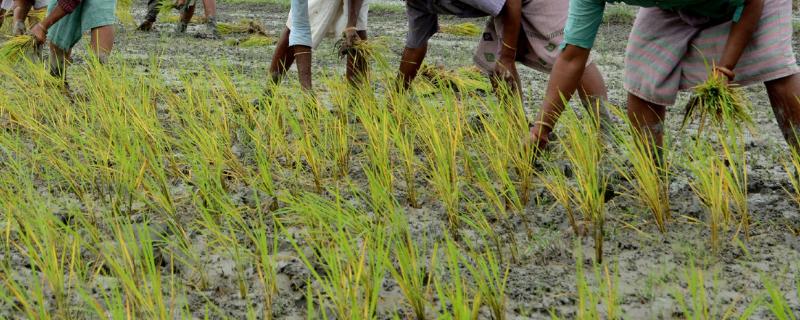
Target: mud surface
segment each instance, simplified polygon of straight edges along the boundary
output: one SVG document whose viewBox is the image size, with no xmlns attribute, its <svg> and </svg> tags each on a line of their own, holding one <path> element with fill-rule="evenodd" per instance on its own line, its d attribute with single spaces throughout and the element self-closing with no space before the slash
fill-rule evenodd
<svg viewBox="0 0 800 320">
<path fill-rule="evenodd" d="M 740 313 L 748 303 L 763 295 L 763 279 L 769 279 L 779 285 L 795 314 L 800 315 L 800 303 L 797 285 L 800 280 L 800 211 L 784 190 L 790 187 L 780 160 L 786 155 L 787 147 L 780 134 L 762 85 L 746 89 L 754 104 L 757 135 L 749 136 L 750 164 L 749 201 L 754 221 L 749 240 L 727 241 L 719 253 L 711 253 L 708 244 L 708 229 L 703 225 L 704 209 L 683 175 L 677 175 L 670 188 L 674 221 L 663 236 L 657 231 L 646 212 L 624 197 L 618 197 L 609 202 L 605 258 L 618 269 L 620 302 L 626 319 L 664 319 L 685 317 L 676 303 L 674 293 L 686 287 L 686 268 L 692 260 L 705 272 L 710 299 L 721 314 L 730 309 Z M 518 261 L 511 266 L 508 282 L 508 315 L 510 319 L 549 318 L 552 312 L 564 318 L 575 318 L 577 305 L 574 238 L 562 210 L 542 188 L 535 188 L 537 199 L 528 206 L 526 213 L 533 225 L 531 238 L 523 228 L 503 230 L 515 237 L 520 245 Z M 225 65 L 239 73 L 235 79 L 255 91 L 264 80 L 273 47 L 244 48 L 227 46 L 223 41 L 194 36 L 205 32 L 204 25 L 191 26 L 187 36 L 172 35 L 173 24 L 160 22 L 152 33 L 135 32 L 131 27 L 118 30 L 113 61 L 131 66 L 144 73 L 159 72 L 167 79 L 177 79 L 180 70 L 201 70 Z M 246 303 L 237 293 L 233 258 L 209 249 L 203 238 L 197 237 L 193 245 L 196 252 L 208 252 L 202 257 L 208 286 L 195 292 L 187 292 L 186 299 L 199 316 L 206 301 L 212 301 L 226 317 L 243 318 L 247 311 Z M 299 319 L 306 316 L 305 286 L 309 273 L 290 246 L 283 242 L 278 260 L 279 293 L 272 313 L 278 318 Z M 625 99 L 622 83 L 623 57 L 626 36 L 630 29 L 628 25 L 603 25 L 594 58 L 606 78 L 612 102 L 622 105 Z M 405 34 L 405 14 L 396 1 L 372 10 L 370 18 L 370 36 L 388 37 L 392 52 L 389 61 L 396 66 Z M 281 5 L 220 3 L 218 20 L 231 23 L 240 19 L 258 19 L 276 39 L 284 25 L 287 9 Z M 427 61 L 454 67 L 471 65 L 476 39 L 437 34 L 432 40 Z M 442 210 L 433 194 L 423 195 L 421 210 L 405 207 L 415 231 L 433 239 L 442 239 Z M 547 76 L 520 66 L 529 114 L 538 107 Z M 334 48 L 334 40 L 328 40 L 315 52 L 314 68 L 317 73 L 343 74 L 343 67 Z M 398 287 L 388 279 L 383 290 L 380 317 L 389 318 L 396 313 L 407 314 Z M 585 265 L 591 270 L 592 240 L 587 237 L 580 246 Z M 674 107 L 668 119 L 669 134 L 676 134 L 680 119 L 678 107 Z M 762 308 L 752 318 L 773 318 Z M 158 71 L 151 68 L 153 58 L 163 66 Z M 259 281 L 251 281 L 251 292 L 258 292 Z M 192 269 L 186 269 L 182 276 L 192 278 Z M 244 274 L 254 278 L 256 271 L 249 269 Z M 482 19 L 469 20 L 482 26 Z M 678 105 L 685 103 L 687 96 L 682 96 Z M 141 18 L 144 12 L 140 10 L 134 16 Z M 589 278 L 601 282 L 589 271 Z M 445 17 L 443 23 L 456 21 Z M 97 281 L 115 281 L 99 277 Z"/>
</svg>

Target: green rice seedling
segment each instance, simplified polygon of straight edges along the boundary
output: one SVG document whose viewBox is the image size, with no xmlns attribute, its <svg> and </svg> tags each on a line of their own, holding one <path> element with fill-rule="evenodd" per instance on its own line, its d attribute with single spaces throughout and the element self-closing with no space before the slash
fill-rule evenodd
<svg viewBox="0 0 800 320">
<path fill-rule="evenodd" d="M 743 145 L 737 142 L 741 138 L 731 131 L 724 133 L 718 130 L 720 139 L 720 151 L 718 152 L 710 142 L 703 139 L 697 140 L 687 161 L 687 167 L 693 176 L 690 185 L 708 211 L 708 223 L 711 233 L 711 245 L 716 251 L 720 246 L 720 233 L 734 223 L 736 212 L 740 217 L 739 225 L 747 236 L 749 225 L 749 210 L 747 204 L 747 192 L 746 153 Z"/>
<path fill-rule="evenodd" d="M 455 230 L 459 221 L 459 205 L 461 197 L 461 177 L 459 171 L 459 154 L 462 150 L 463 132 L 463 106 L 455 99 L 454 95 L 443 92 L 443 101 L 440 105 L 451 106 L 452 111 L 443 111 L 438 108 L 438 104 L 423 103 L 420 110 L 421 118 L 418 123 L 421 140 L 427 150 L 427 156 L 430 182 L 443 203 L 446 211 L 449 227 Z"/>
<path fill-rule="evenodd" d="M 177 23 L 181 20 L 179 15 L 169 15 L 161 18 L 159 18 L 161 22 L 166 23 Z M 203 16 L 193 16 L 190 22 L 190 23 L 195 24 L 203 24 L 207 22 L 207 18 Z"/>
<path fill-rule="evenodd" d="M 605 198 L 609 176 L 602 171 L 606 153 L 602 144 L 599 140 L 599 131 L 600 125 L 599 120 L 592 117 L 586 117 L 579 119 L 573 110 L 569 109 L 564 114 L 565 130 L 559 134 L 559 139 L 563 144 L 563 153 L 574 171 L 575 183 L 572 193 L 573 200 L 587 221 L 591 221 L 594 229 L 595 253 L 595 259 L 599 264 L 602 260 L 605 215 Z"/>
<path fill-rule="evenodd" d="M 461 68 L 457 70 L 448 70 L 441 66 L 434 66 L 424 63 L 418 72 L 418 79 L 414 85 L 414 90 L 421 95 L 431 95 L 439 93 L 442 90 L 453 90 L 462 93 L 483 92 L 487 92 L 491 90 L 491 85 L 480 71 L 473 67 Z"/>
<path fill-rule="evenodd" d="M 727 195 L 726 175 L 727 169 L 722 161 L 717 155 L 712 146 L 707 142 L 698 141 L 692 149 L 691 158 L 686 160 L 687 169 L 692 173 L 693 178 L 690 182 L 692 189 L 699 198 L 708 211 L 708 223 L 711 233 L 711 244 L 713 248 L 718 248 L 720 244 L 719 239 L 721 229 L 729 224 L 732 219 L 732 213 L 730 207 L 730 199 Z"/>
<path fill-rule="evenodd" d="M 420 207 L 417 190 L 416 179 L 419 163 L 415 149 L 419 134 L 414 127 L 414 112 L 410 103 L 405 98 L 401 98 L 397 95 L 393 95 L 391 102 L 395 116 L 390 118 L 392 121 L 390 129 L 392 142 L 399 155 L 399 162 L 401 163 L 402 173 L 405 183 L 406 195 L 406 199 L 410 206 L 416 208 Z"/>
<path fill-rule="evenodd" d="M 30 35 L 20 35 L 11 38 L 5 42 L 0 47 L 0 57 L 5 60 L 15 62 L 23 58 L 29 52 L 33 51 L 36 46 L 36 41 L 34 37 Z"/>
<path fill-rule="evenodd" d="M 555 200 L 557 204 L 559 204 L 564 208 L 570 225 L 575 235 L 579 237 L 582 233 L 578 225 L 574 208 L 576 205 L 573 201 L 573 188 L 565 174 L 563 169 L 553 160 L 543 162 L 548 163 L 539 174 L 540 182 Z"/>
<path fill-rule="evenodd" d="M 750 222 L 750 217 L 748 201 L 748 157 L 745 145 L 745 140 L 744 131 L 739 128 L 734 120 L 728 118 L 724 127 L 718 130 L 717 136 L 720 141 L 719 145 L 720 155 L 723 159 L 728 170 L 725 176 L 727 186 L 727 193 L 733 207 L 738 216 L 739 222 L 739 228 L 744 234 L 746 239 L 749 238 Z"/>
<path fill-rule="evenodd" d="M 461 23 L 441 26 L 438 32 L 460 36 L 471 37 L 475 37 L 480 35 L 482 31 L 478 26 L 473 23 L 467 22 Z"/>
<path fill-rule="evenodd" d="M 685 288 L 686 292 L 682 291 L 680 287 L 676 288 L 671 295 L 676 300 L 684 318 L 696 320 L 725 319 L 750 319 L 753 315 L 763 304 L 763 297 L 756 297 L 748 304 L 745 307 L 738 316 L 735 302 L 729 307 L 723 309 L 721 305 L 715 297 L 717 294 L 713 289 L 718 287 L 718 279 L 714 273 L 711 280 L 712 284 L 711 291 L 707 286 L 707 277 L 701 268 L 696 265 L 694 260 L 691 259 L 683 274 L 686 284 Z"/>
<path fill-rule="evenodd" d="M 174 0 L 159 0 L 158 7 L 159 5 L 159 10 L 160 14 L 166 14 L 170 11 L 176 9 L 176 1 Z"/>
<path fill-rule="evenodd" d="M 338 50 L 342 55 L 352 54 L 363 57 L 369 60 L 375 61 L 379 69 L 383 69 L 384 70 L 389 68 L 389 62 L 386 58 L 388 54 L 390 46 L 390 39 L 387 37 L 377 37 L 367 40 L 357 41 L 351 51 L 343 50 L 341 41 L 337 43 Z"/>
<path fill-rule="evenodd" d="M 615 264 L 613 271 L 609 269 L 608 265 L 594 262 L 593 273 L 585 271 L 582 248 L 579 242 L 576 242 L 575 251 L 577 303 L 576 307 L 577 313 L 574 319 L 623 319 L 622 311 L 620 307 L 619 286 L 619 275 L 618 264 Z M 559 319 L 555 312 L 551 310 L 551 319 Z M 594 283 L 589 279 L 589 275 L 594 275 Z"/>
<path fill-rule="evenodd" d="M 437 319 L 464 319 L 477 320 L 481 306 L 483 297 L 478 293 L 473 293 L 462 272 L 461 265 L 462 257 L 461 250 L 452 239 L 448 236 L 446 240 L 444 249 L 445 261 L 444 267 L 449 277 L 445 283 L 442 276 L 433 278 L 440 306 L 439 314 Z"/>
<path fill-rule="evenodd" d="M 774 318 L 780 320 L 796 320 L 798 319 L 791 306 L 778 286 L 771 280 L 768 277 L 762 276 L 762 281 L 768 298 L 765 304 L 767 309 Z"/>
<path fill-rule="evenodd" d="M 796 148 L 790 148 L 790 157 L 788 161 L 784 161 L 783 167 L 785 171 L 789 177 L 789 181 L 791 185 L 791 190 L 786 189 L 786 191 L 796 203 L 800 206 L 800 151 Z"/>
<path fill-rule="evenodd" d="M 250 47 L 264 47 L 273 45 L 276 41 L 276 39 L 267 36 L 259 35 L 253 35 L 242 40 L 237 44 L 241 47 L 249 48 Z"/>
<path fill-rule="evenodd" d="M 510 269 L 510 265 L 503 267 L 500 260 L 490 249 L 483 252 L 477 252 L 474 250 L 470 250 L 469 258 L 463 256 L 464 262 L 471 275 L 483 303 L 490 309 L 493 319 L 500 320 L 506 319 L 506 310 L 507 306 L 506 289 Z"/>
<path fill-rule="evenodd" d="M 394 204 L 393 189 L 394 176 L 391 164 L 391 152 L 392 140 L 390 127 L 392 122 L 390 111 L 386 108 L 379 108 L 373 103 L 360 99 L 354 111 L 367 136 L 366 152 L 368 161 L 363 167 L 368 180 L 373 209 L 376 213 L 380 212 L 393 213 Z"/>
<path fill-rule="evenodd" d="M 329 229 L 330 242 L 310 237 L 305 240 L 314 250 L 314 257 L 307 257 L 295 241 L 291 240 L 301 260 L 305 263 L 313 278 L 320 287 L 320 309 L 324 311 L 329 303 L 336 319 L 371 319 L 375 317 L 379 296 L 386 270 L 384 263 L 387 250 L 385 246 L 385 236 L 380 229 L 369 233 L 362 239 L 342 228 Z M 320 265 L 324 272 L 316 272 L 316 265 L 311 261 L 319 261 Z"/>
<path fill-rule="evenodd" d="M 669 142 L 658 148 L 649 136 L 644 135 L 636 129 L 628 119 L 625 129 L 615 130 L 613 134 L 615 143 L 623 153 L 623 157 L 614 163 L 621 176 L 630 183 L 631 189 L 624 192 L 626 196 L 634 200 L 651 213 L 656 226 L 661 233 L 666 233 L 667 223 L 671 220 L 669 190 L 671 163 L 667 158 L 666 150 L 670 150 Z M 618 108 L 612 109 L 618 118 L 627 119 Z"/>
<path fill-rule="evenodd" d="M 241 20 L 235 23 L 217 23 L 217 31 L 223 34 L 246 33 L 259 35 L 263 36 L 267 36 L 265 29 L 262 25 L 252 20 Z"/>
<path fill-rule="evenodd" d="M 278 295 L 276 263 L 274 257 L 278 250 L 278 237 L 274 237 L 270 242 L 267 227 L 263 226 L 254 230 L 256 238 L 255 245 L 258 259 L 256 261 L 258 277 L 262 284 L 264 290 L 263 294 L 264 298 L 264 314 L 266 319 L 273 319 L 272 307 L 274 299 Z"/>
<path fill-rule="evenodd" d="M 396 223 L 401 230 L 392 242 L 393 248 L 387 258 L 385 265 L 389 266 L 390 273 L 402 292 L 413 312 L 415 319 L 420 320 L 426 319 L 426 309 L 432 294 L 432 288 L 431 283 L 433 276 L 431 271 L 436 269 L 438 247 L 434 245 L 429 260 L 427 250 L 429 249 L 425 242 L 421 244 L 416 244 L 409 229 L 408 223 L 403 216 L 397 214 L 394 218 L 402 221 Z M 393 265 L 388 259 L 392 258 L 397 262 Z"/>
<path fill-rule="evenodd" d="M 116 15 L 119 20 L 124 24 L 130 24 L 134 22 L 131 12 L 133 4 L 133 0 L 118 0 L 116 3 Z"/>
<path fill-rule="evenodd" d="M 699 137 L 707 125 L 712 121 L 717 124 L 726 125 L 725 119 L 729 119 L 737 123 L 743 123 L 746 125 L 752 125 L 752 119 L 750 116 L 751 109 L 750 104 L 746 97 L 740 88 L 727 84 L 727 79 L 722 75 L 709 68 L 709 76 L 707 80 L 694 88 L 694 95 L 686 108 L 683 123 L 684 128 L 693 118 L 697 119 L 699 124 L 698 133 Z"/>
<path fill-rule="evenodd" d="M 321 193 L 323 190 L 323 175 L 327 167 L 326 151 L 322 150 L 325 146 L 321 130 L 323 126 L 321 113 L 325 112 L 314 98 L 307 95 L 299 105 L 299 116 L 295 117 L 289 110 L 285 110 L 285 116 L 292 133 L 297 139 L 296 144 L 297 152 L 296 157 L 304 159 L 307 165 L 309 170 L 312 174 L 316 191 Z M 296 166 L 301 162 L 297 161 Z"/>
</svg>

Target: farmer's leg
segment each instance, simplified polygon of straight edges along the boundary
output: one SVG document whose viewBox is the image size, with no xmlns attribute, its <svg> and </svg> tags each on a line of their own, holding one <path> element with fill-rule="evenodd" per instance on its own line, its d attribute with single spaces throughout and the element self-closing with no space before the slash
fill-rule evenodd
<svg viewBox="0 0 800 320">
<path fill-rule="evenodd" d="M 49 61 L 50 69 L 50 73 L 53 77 L 62 79 L 63 81 L 66 77 L 66 69 L 70 54 L 70 50 L 65 50 L 60 48 L 52 43 L 49 44 L 50 50 Z"/>
<path fill-rule="evenodd" d="M 176 27 L 176 33 L 185 33 L 188 26 L 193 16 L 195 9 L 195 5 L 190 5 L 185 8 L 181 10 L 180 18 Z"/>
<path fill-rule="evenodd" d="M 216 10 L 216 0 L 203 0 L 204 5 L 204 9 L 206 20 L 206 24 L 207 30 L 210 35 L 214 37 L 220 37 L 220 34 L 217 29 Z"/>
<path fill-rule="evenodd" d="M 800 94 L 800 74 L 795 74 L 787 77 L 767 82 L 765 82 L 771 105 L 780 128 L 788 144 L 795 148 L 800 148 L 800 117 L 800 102 L 797 95 Z"/>
<path fill-rule="evenodd" d="M 0 9 L 0 29 L 3 26 L 5 19 L 6 10 L 4 9 Z"/>
<path fill-rule="evenodd" d="M 663 146 L 664 125 L 663 124 L 666 114 L 666 107 L 661 105 L 652 104 L 628 92 L 628 104 L 627 111 L 629 119 L 641 136 L 650 142 L 654 142 L 657 147 Z"/>
<path fill-rule="evenodd" d="M 273 84 L 280 82 L 282 77 L 294 62 L 294 57 L 292 48 L 289 47 L 290 28 L 285 28 L 280 38 L 277 43 L 276 47 L 269 70 L 269 77 Z"/>
<path fill-rule="evenodd" d="M 312 90 L 312 75 L 311 71 L 312 57 L 312 50 L 310 46 L 300 45 L 296 45 L 291 47 L 293 52 L 293 56 L 297 63 L 298 75 L 300 84 L 302 89 L 308 91 Z"/>
<path fill-rule="evenodd" d="M 581 86 L 578 92 L 582 103 L 589 113 L 600 118 L 596 117 L 604 128 L 610 123 L 611 118 L 605 106 L 605 102 L 608 100 L 606 86 L 602 75 L 597 67 L 593 62 L 586 67 L 582 78 L 581 79 Z"/>
<path fill-rule="evenodd" d="M 112 25 L 108 25 L 91 29 L 91 38 L 90 47 L 101 64 L 105 64 L 107 62 L 108 56 L 111 52 L 113 48 L 114 36 L 114 29 Z"/>
<path fill-rule="evenodd" d="M 352 85 L 356 84 L 366 79 L 367 74 L 368 70 L 368 66 L 367 57 L 352 50 L 347 52 L 347 58 L 346 75 L 348 82 Z M 359 37 L 362 41 L 367 40 L 367 31 L 357 31 Z"/>
<path fill-rule="evenodd" d="M 147 13 L 143 21 L 137 29 L 141 31 L 151 31 L 154 23 L 156 22 L 159 12 L 161 8 L 159 0 L 148 0 L 147 7 Z"/>
<path fill-rule="evenodd" d="M 33 4 L 33 2 L 28 0 L 15 0 L 15 7 L 13 15 L 14 17 L 14 21 L 12 33 L 15 35 L 20 35 L 24 34 L 26 30 L 25 21 L 28 15 Z"/>
</svg>

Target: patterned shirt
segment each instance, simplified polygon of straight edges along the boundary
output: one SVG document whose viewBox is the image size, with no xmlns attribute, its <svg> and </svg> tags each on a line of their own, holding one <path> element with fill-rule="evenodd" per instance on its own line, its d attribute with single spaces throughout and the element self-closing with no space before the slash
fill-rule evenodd
<svg viewBox="0 0 800 320">
<path fill-rule="evenodd" d="M 418 48 L 423 46 L 439 29 L 438 20 L 438 14 L 453 15 L 465 18 L 490 16 L 494 17 L 498 15 L 505 4 L 505 0 L 406 0 L 406 5 L 409 30 L 406 41 L 406 47 L 411 48 Z M 565 0 L 554 0 L 557 1 L 567 1 Z"/>
<path fill-rule="evenodd" d="M 732 18 L 736 21 L 741 14 L 744 0 L 570 0 L 570 6 L 569 15 L 565 29 L 564 45 L 569 44 L 588 49 L 592 47 L 601 24 L 606 3 L 622 2 L 631 5 L 646 7 L 656 7 L 668 10 L 680 10 L 690 14 L 719 19 L 724 18 L 728 19 Z"/>
</svg>

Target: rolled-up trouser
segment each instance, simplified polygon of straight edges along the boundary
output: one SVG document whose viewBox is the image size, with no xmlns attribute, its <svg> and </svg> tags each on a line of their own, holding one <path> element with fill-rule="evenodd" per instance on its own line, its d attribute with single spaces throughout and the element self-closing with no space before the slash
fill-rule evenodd
<svg viewBox="0 0 800 320">
<path fill-rule="evenodd" d="M 73 12 L 64 17 L 53 25 L 48 32 L 47 37 L 52 44 L 63 50 L 69 50 L 81 39 L 83 32 L 100 27 L 114 24 L 116 21 L 115 11 L 116 5 L 116 0 L 84 0 L 77 6 Z M 58 0 L 52 0 L 47 12 L 51 12 L 58 4 Z"/>
</svg>

